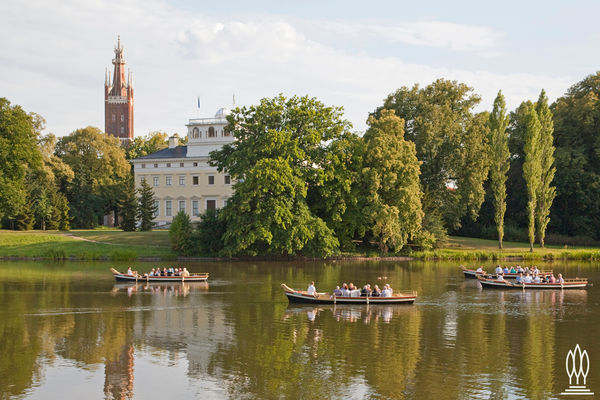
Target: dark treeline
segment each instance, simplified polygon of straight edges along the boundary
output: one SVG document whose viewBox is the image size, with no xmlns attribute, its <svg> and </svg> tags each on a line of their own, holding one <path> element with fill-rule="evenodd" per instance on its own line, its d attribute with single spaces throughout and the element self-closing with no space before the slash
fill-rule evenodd
<svg viewBox="0 0 600 400">
<path fill-rule="evenodd" d="M 402 252 L 435 246 L 452 234 L 513 241 L 587 245 L 600 243 L 600 72 L 577 83 L 551 105 L 542 90 L 538 99 L 525 99 L 514 111 L 507 110 L 500 92 L 491 111 L 476 112 L 481 99 L 468 85 L 441 79 L 426 86 L 403 87 L 388 96 L 369 116 L 367 131 L 362 135 L 354 133 L 341 108 L 327 106 L 315 99 L 300 97 L 263 99 L 258 105 L 234 109 L 227 119 L 236 141 L 211 154 L 212 165 L 233 176 L 235 192 L 221 211 L 205 216 L 196 227 L 181 214 L 172 225 L 173 247 L 181 254 L 262 255 L 329 255 L 344 251 Z M 119 216 L 123 229 L 151 229 L 152 190 L 136 191 L 127 159 L 146 155 L 166 147 L 167 134 L 159 132 L 136 138 L 130 148 L 122 149 L 116 140 L 91 127 L 80 129 L 65 137 L 42 136 L 43 118 L 0 99 L 0 220 L 6 229 L 49 229 L 88 228 L 101 224 L 105 215 Z"/>
</svg>

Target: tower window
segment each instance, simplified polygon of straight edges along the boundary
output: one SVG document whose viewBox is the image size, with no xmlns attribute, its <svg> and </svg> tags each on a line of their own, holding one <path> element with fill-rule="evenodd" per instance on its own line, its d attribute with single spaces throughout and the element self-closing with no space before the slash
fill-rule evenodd
<svg viewBox="0 0 600 400">
<path fill-rule="evenodd" d="M 192 133 L 192 137 L 196 139 L 199 138 L 199 129 L 196 127 L 194 127 Z"/>
<path fill-rule="evenodd" d="M 124 128 L 125 127 L 121 126 L 121 134 L 124 134 Z"/>
<path fill-rule="evenodd" d="M 124 119 L 124 114 L 121 114 L 121 122 L 124 122 L 125 118 Z"/>
<path fill-rule="evenodd" d="M 112 114 L 112 122 L 116 122 L 116 115 L 114 114 Z"/>
</svg>

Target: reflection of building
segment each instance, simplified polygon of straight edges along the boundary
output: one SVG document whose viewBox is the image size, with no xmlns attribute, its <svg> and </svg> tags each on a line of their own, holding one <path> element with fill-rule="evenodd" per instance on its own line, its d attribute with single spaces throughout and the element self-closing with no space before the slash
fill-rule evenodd
<svg viewBox="0 0 600 400">
<path fill-rule="evenodd" d="M 190 119 L 188 125 L 188 142 L 186 146 L 178 146 L 178 137 L 171 137 L 167 148 L 146 156 L 132 160 L 137 188 L 141 185 L 143 179 L 153 188 L 158 209 L 154 220 L 157 225 L 169 224 L 178 211 L 183 210 L 191 217 L 192 221 L 198 221 L 201 214 L 207 209 L 214 209 L 223 207 L 233 192 L 231 179 L 229 175 L 217 172 L 216 168 L 209 166 L 209 153 L 234 140 L 232 134 L 226 130 L 228 110 L 221 108 L 213 118 Z"/>
<path fill-rule="evenodd" d="M 133 125 L 133 86 L 131 72 L 125 79 L 125 60 L 123 57 L 123 48 L 120 43 L 120 37 L 116 48 L 115 46 L 115 57 L 112 61 L 114 68 L 112 79 L 109 71 L 105 71 L 105 133 L 119 138 L 122 144 L 126 145 L 134 138 Z"/>
<path fill-rule="evenodd" d="M 133 370 L 134 360 L 134 349 L 133 345 L 124 345 L 121 350 L 118 359 L 105 362 L 105 374 L 104 393 L 106 399 L 113 399 L 117 400 L 133 398 L 134 376 Z"/>
</svg>

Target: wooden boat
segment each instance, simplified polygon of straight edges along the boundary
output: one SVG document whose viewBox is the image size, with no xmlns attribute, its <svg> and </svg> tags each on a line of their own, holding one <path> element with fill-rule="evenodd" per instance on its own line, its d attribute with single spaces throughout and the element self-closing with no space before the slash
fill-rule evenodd
<svg viewBox="0 0 600 400">
<path fill-rule="evenodd" d="M 491 278 L 492 277 L 497 277 L 496 273 L 489 273 L 485 271 L 481 272 L 477 272 L 476 270 L 463 267 L 461 267 L 465 278 L 475 279 L 480 276 Z M 505 279 L 516 279 L 519 275 L 519 273 L 504 273 L 503 275 Z M 539 271 L 538 275 L 543 276 L 552 274 L 554 272 L 551 270 L 546 270 L 544 271 Z"/>
<path fill-rule="evenodd" d="M 207 280 L 209 275 L 208 273 L 192 273 L 188 276 L 150 276 L 144 275 L 144 276 L 137 274 L 132 275 L 124 273 L 121 273 L 114 268 L 110 268 L 111 271 L 116 280 L 117 281 L 150 282 L 202 282 Z"/>
<path fill-rule="evenodd" d="M 390 297 L 364 297 L 360 296 L 354 297 L 337 296 L 327 293 L 317 293 L 316 296 L 310 295 L 305 291 L 294 290 L 283 283 L 281 285 L 290 303 L 319 304 L 412 304 L 418 295 L 416 291 L 405 292 L 396 294 Z"/>
<path fill-rule="evenodd" d="M 479 276 L 477 277 L 483 288 L 513 289 L 556 289 L 560 290 L 567 289 L 578 289 L 585 288 L 588 283 L 587 278 L 564 279 L 564 283 L 515 283 L 504 280 L 491 279 Z"/>
</svg>

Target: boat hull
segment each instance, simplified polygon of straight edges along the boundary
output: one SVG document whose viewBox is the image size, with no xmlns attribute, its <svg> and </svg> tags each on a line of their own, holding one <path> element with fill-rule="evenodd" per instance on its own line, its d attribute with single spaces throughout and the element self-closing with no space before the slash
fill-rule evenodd
<svg viewBox="0 0 600 400">
<path fill-rule="evenodd" d="M 534 290 L 554 290 L 577 289 L 585 288 L 588 284 L 586 280 L 567 282 L 562 284 L 558 283 L 530 283 L 520 284 L 503 281 L 499 281 L 492 279 L 478 278 L 483 288 L 502 289 Z"/>
<path fill-rule="evenodd" d="M 375 304 L 413 304 L 417 296 L 416 293 L 408 295 L 403 295 L 388 297 L 354 297 L 334 296 L 324 293 L 320 293 L 317 297 L 309 295 L 305 292 L 284 289 L 284 292 L 290 303 L 303 304 L 354 304 L 358 305 Z"/>
</svg>

